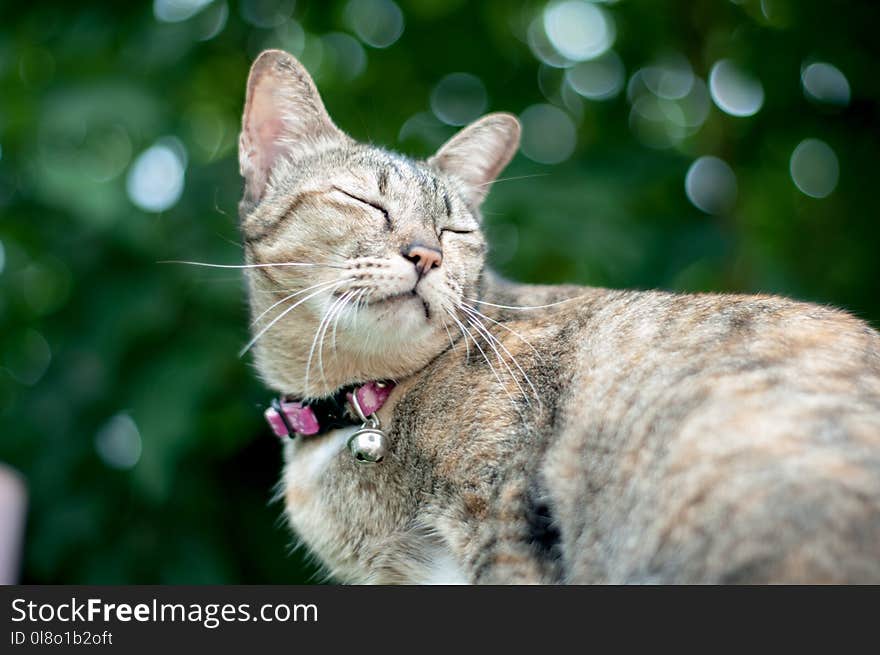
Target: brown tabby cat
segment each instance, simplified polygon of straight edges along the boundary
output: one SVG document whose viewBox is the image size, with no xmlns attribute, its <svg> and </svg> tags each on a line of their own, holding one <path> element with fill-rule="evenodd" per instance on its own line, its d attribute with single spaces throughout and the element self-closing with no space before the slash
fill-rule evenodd
<svg viewBox="0 0 880 655">
<path fill-rule="evenodd" d="M 378 416 L 387 435 L 388 453 L 383 462 L 363 467 L 345 447 L 356 426 L 286 441 L 282 491 L 291 527 L 338 581 L 360 583 L 641 583 L 880 582 L 880 334 L 842 311 L 770 296 L 698 295 L 519 285 L 501 279 L 486 269 L 479 207 L 492 182 L 517 150 L 520 127 L 509 114 L 489 114 L 461 131 L 425 162 L 354 141 L 333 125 L 306 70 L 284 51 L 266 51 L 254 63 L 248 82 L 239 160 L 246 185 L 241 211 L 257 366 L 266 385 L 290 398 L 312 401 L 367 381 L 394 380 L 397 384 Z"/>
</svg>

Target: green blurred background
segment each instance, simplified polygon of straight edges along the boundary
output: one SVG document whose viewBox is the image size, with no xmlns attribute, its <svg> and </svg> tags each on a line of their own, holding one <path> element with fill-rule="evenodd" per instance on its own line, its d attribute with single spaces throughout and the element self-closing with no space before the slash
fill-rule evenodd
<svg viewBox="0 0 880 655">
<path fill-rule="evenodd" d="M 355 137 L 424 157 L 466 122 L 491 109 L 516 112 L 524 123 L 523 147 L 484 207 L 494 266 L 514 279 L 627 287 L 776 293 L 842 306 L 878 325 L 880 315 L 880 227 L 878 223 L 878 4 L 787 0 L 468 2 L 458 0 L 314 2 L 287 0 L 158 0 L 151 2 L 4 2 L 0 46 L 0 458 L 23 473 L 31 494 L 21 580 L 32 583 L 292 583 L 317 579 L 280 521 L 281 506 L 269 502 L 280 468 L 280 449 L 260 419 L 269 394 L 237 351 L 246 340 L 245 300 L 238 272 L 158 264 L 163 259 L 239 263 L 236 209 L 241 188 L 235 146 L 248 65 L 262 48 L 282 47 L 297 55 L 312 72 L 337 123 Z"/>
</svg>

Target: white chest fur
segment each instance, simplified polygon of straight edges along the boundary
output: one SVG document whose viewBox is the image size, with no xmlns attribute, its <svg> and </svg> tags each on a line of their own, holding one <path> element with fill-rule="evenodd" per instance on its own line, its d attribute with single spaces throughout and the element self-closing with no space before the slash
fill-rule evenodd
<svg viewBox="0 0 880 655">
<path fill-rule="evenodd" d="M 439 545 L 432 548 L 425 567 L 421 574 L 412 581 L 413 584 L 434 585 L 465 585 L 469 583 L 460 567 L 447 547 Z"/>
<path fill-rule="evenodd" d="M 282 485 L 286 514 L 290 525 L 299 537 L 325 562 L 333 576 L 347 580 L 357 573 L 357 566 L 345 555 L 346 549 L 337 526 L 333 526 L 331 517 L 335 514 L 328 505 L 332 498 L 323 487 L 326 472 L 339 457 L 348 456 L 346 445 L 349 438 L 358 428 L 353 426 L 333 431 L 324 436 L 313 438 L 298 438 L 285 444 L 284 456 L 285 462 Z"/>
<path fill-rule="evenodd" d="M 350 457 L 346 442 L 358 428 L 354 426 L 334 431 L 320 438 L 302 439 L 286 444 L 283 489 L 287 516 L 293 529 L 326 565 L 334 579 L 351 583 L 384 582 L 362 564 L 359 557 L 352 550 L 349 529 L 370 514 L 375 507 L 358 507 L 357 497 L 343 508 L 329 505 L 339 498 L 334 489 L 328 489 L 327 471 L 342 457 Z M 467 584 L 467 580 L 448 547 L 436 537 L 408 539 L 407 555 L 394 567 L 397 572 L 395 581 L 411 584 Z M 398 541 L 399 534 L 390 534 L 374 546 L 379 550 L 386 551 L 386 544 Z M 344 520 L 344 525 L 334 525 L 334 518 Z M 357 466 L 351 473 L 357 475 Z"/>
<path fill-rule="evenodd" d="M 300 478 L 314 480 L 321 476 L 334 458 L 346 448 L 347 441 L 358 428 L 357 425 L 328 432 L 326 436 L 315 438 L 300 438 L 298 443 L 291 443 L 286 450 L 285 457 L 287 464 L 286 470 Z"/>
</svg>

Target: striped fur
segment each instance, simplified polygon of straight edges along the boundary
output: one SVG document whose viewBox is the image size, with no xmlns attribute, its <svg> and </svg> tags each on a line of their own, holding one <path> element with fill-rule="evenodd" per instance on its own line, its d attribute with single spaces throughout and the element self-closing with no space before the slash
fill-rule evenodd
<svg viewBox="0 0 880 655">
<path fill-rule="evenodd" d="M 332 124 L 305 69 L 285 52 L 269 51 L 256 60 L 249 82 L 241 142 L 242 171 L 246 181 L 241 227 L 248 264 L 308 264 L 247 269 L 257 368 L 268 387 L 294 396 L 321 397 L 351 383 L 392 377 L 398 384 L 379 416 L 389 436 L 390 455 L 380 466 L 362 467 L 345 450 L 346 431 L 287 444 L 281 492 L 291 526 L 337 581 L 361 583 L 598 583 L 880 582 L 880 334 L 845 312 L 771 296 L 698 295 L 519 285 L 501 279 L 485 268 L 479 204 L 517 146 L 519 124 L 507 114 L 491 114 L 461 132 L 426 162 L 353 142 Z M 405 253 L 414 244 L 442 251 L 443 263 L 420 278 Z"/>
</svg>

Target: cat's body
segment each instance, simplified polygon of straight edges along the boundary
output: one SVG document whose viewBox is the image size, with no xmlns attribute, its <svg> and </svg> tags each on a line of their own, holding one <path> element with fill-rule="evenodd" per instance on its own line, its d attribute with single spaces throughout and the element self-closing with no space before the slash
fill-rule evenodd
<svg viewBox="0 0 880 655">
<path fill-rule="evenodd" d="M 389 452 L 383 463 L 363 467 L 345 448 L 353 427 L 287 442 L 281 492 L 291 526 L 337 581 L 382 583 L 739 582 L 880 582 L 880 335 L 844 312 L 774 297 L 695 295 L 515 285 L 486 271 L 477 207 L 493 178 L 512 155 L 519 129 L 511 117 L 493 114 L 463 131 L 426 163 L 353 143 L 331 124 L 304 69 L 282 52 L 262 55 L 252 70 L 242 137 L 242 169 L 249 186 L 241 210 L 248 263 L 261 265 L 248 271 L 258 368 L 269 386 L 292 397 L 321 397 L 352 383 L 394 378 L 398 384 L 377 414 L 388 436 Z"/>
<path fill-rule="evenodd" d="M 774 298 L 693 296 L 572 288 L 512 287 L 482 296 L 499 305 L 543 304 L 574 297 L 569 303 L 534 311 L 491 310 L 484 313 L 521 334 L 538 352 L 504 329 L 491 327 L 541 391 L 541 405 L 527 405 L 508 378 L 516 409 L 473 344 L 468 358 L 461 343 L 400 384 L 379 414 L 390 435 L 391 453 L 383 464 L 364 469 L 345 450 L 345 434 L 289 444 L 284 495 L 292 526 L 339 580 L 358 582 L 608 582 L 878 581 L 880 570 L 880 338 L 863 324 L 840 312 Z M 503 371 L 492 351 L 489 360 Z"/>
</svg>

